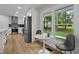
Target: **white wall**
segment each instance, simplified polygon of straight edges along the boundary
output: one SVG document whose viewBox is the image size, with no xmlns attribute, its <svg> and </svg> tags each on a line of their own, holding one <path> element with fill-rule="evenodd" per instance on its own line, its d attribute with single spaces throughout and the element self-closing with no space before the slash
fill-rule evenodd
<svg viewBox="0 0 79 59">
<path fill-rule="evenodd" d="M 79 3 L 78 5 L 74 5 L 74 21 L 73 19 L 74 25 L 74 32 L 76 39 L 75 44 L 76 44 L 74 53 L 79 53 L 79 26 L 78 28 L 79 22 Z"/>
<path fill-rule="evenodd" d="M 11 23 L 11 19 L 10 16 L 8 16 L 0 15 L 0 29 L 7 29 L 8 28 L 10 23 Z"/>
<path fill-rule="evenodd" d="M 40 17 L 39 10 L 38 10 L 34 8 L 33 7 L 31 11 L 32 15 L 32 43 L 34 40 L 34 35 L 35 35 L 37 30 L 41 28 L 39 28 L 40 22 Z"/>
</svg>

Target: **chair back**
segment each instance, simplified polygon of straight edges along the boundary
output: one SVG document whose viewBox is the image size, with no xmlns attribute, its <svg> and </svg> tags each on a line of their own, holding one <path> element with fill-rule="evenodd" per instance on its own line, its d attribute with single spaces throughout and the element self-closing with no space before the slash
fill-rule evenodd
<svg viewBox="0 0 79 59">
<path fill-rule="evenodd" d="M 37 30 L 36 33 L 37 34 L 42 34 L 41 30 Z"/>
<path fill-rule="evenodd" d="M 75 48 L 75 36 L 70 34 L 70 35 L 67 36 L 65 42 L 64 41 L 65 46 L 71 49 L 72 50 L 76 49 Z"/>
</svg>

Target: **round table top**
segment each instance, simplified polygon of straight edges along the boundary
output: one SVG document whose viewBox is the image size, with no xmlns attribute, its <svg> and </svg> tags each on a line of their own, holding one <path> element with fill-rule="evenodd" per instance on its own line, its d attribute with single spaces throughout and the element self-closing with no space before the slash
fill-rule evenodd
<svg viewBox="0 0 79 59">
<path fill-rule="evenodd" d="M 44 35 L 40 35 L 39 34 L 35 35 L 35 37 L 36 39 L 47 40 L 51 38 Z"/>
</svg>

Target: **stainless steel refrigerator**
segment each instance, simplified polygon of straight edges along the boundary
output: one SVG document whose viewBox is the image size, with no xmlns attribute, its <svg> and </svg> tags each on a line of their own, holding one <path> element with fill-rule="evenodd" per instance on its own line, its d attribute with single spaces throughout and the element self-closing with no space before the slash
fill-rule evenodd
<svg viewBox="0 0 79 59">
<path fill-rule="evenodd" d="M 25 17 L 24 22 L 24 41 L 27 43 L 31 43 L 32 39 L 32 17 L 31 16 L 27 16 L 27 20 Z"/>
</svg>

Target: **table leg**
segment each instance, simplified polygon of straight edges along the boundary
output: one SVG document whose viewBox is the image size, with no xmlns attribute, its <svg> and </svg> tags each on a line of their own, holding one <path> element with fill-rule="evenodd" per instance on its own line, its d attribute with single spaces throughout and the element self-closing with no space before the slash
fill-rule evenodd
<svg viewBox="0 0 79 59">
<path fill-rule="evenodd" d="M 45 41 L 43 39 L 43 51 L 45 54 Z"/>
</svg>

